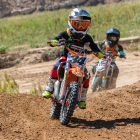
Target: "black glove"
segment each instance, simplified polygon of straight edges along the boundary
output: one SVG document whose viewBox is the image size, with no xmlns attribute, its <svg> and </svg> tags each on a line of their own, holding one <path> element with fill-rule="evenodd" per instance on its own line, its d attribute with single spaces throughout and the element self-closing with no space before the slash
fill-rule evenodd
<svg viewBox="0 0 140 140">
<path fill-rule="evenodd" d="M 120 55 L 120 58 L 125 58 L 125 56 L 124 55 Z"/>
</svg>

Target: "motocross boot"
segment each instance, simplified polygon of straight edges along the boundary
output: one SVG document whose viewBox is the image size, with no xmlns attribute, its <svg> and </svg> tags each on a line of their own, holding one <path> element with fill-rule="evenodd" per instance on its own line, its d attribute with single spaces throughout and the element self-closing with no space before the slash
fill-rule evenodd
<svg viewBox="0 0 140 140">
<path fill-rule="evenodd" d="M 50 97 L 53 93 L 54 87 L 54 83 L 55 83 L 57 79 L 52 79 L 54 78 L 49 77 L 48 86 L 47 84 L 45 92 L 41 95 L 45 98 L 50 98 Z"/>
<path fill-rule="evenodd" d="M 116 84 L 117 78 L 115 77 L 113 77 L 112 80 L 111 88 L 113 89 L 116 88 Z"/>
<path fill-rule="evenodd" d="M 80 109 L 86 109 L 86 105 L 85 101 L 80 101 L 79 106 Z"/>
<path fill-rule="evenodd" d="M 79 104 L 79 108 L 82 109 L 86 109 L 86 105 L 85 100 L 86 102 L 86 96 L 88 88 L 89 87 L 85 88 L 83 87 L 81 95 L 81 99 Z"/>
</svg>

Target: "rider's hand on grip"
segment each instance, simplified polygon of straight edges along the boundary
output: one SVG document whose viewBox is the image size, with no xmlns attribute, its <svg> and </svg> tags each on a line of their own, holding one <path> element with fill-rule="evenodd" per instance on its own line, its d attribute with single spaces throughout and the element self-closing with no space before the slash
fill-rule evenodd
<svg viewBox="0 0 140 140">
<path fill-rule="evenodd" d="M 48 41 L 47 44 L 48 44 L 52 47 L 53 47 L 57 46 L 58 42 L 58 40 L 50 40 L 52 41 Z"/>
<path fill-rule="evenodd" d="M 51 41 L 49 41 L 46 43 L 50 45 L 50 47 L 54 47 L 51 43 Z"/>
<path fill-rule="evenodd" d="M 127 58 L 123 55 L 120 55 L 120 58 Z"/>
<path fill-rule="evenodd" d="M 70 48 L 71 48 L 72 45 L 69 43 L 68 42 L 66 46 Z"/>
</svg>

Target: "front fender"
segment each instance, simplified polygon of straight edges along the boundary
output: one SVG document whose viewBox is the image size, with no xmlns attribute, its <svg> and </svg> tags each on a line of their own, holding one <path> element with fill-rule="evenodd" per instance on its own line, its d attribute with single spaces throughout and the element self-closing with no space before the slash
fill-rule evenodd
<svg viewBox="0 0 140 140">
<path fill-rule="evenodd" d="M 79 68 L 75 68 L 71 70 L 72 74 L 76 75 L 78 77 L 85 77 L 85 75 L 81 69 Z"/>
</svg>

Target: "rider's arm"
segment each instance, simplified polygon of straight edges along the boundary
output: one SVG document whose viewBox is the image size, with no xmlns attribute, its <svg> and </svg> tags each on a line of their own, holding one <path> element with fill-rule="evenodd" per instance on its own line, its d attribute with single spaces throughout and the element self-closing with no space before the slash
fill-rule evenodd
<svg viewBox="0 0 140 140">
<path fill-rule="evenodd" d="M 87 39 L 87 42 L 89 42 L 89 47 L 90 47 L 92 51 L 96 53 L 95 56 L 99 58 L 100 59 L 104 57 L 104 55 L 100 50 L 97 45 L 97 44 L 94 43 L 90 35 L 87 34 L 85 38 Z"/>
<path fill-rule="evenodd" d="M 60 39 L 64 39 L 68 40 L 69 38 L 69 34 L 68 36 L 67 31 L 63 31 L 59 33 L 57 37 L 53 38 L 58 41 Z M 67 57 L 68 50 L 64 47 L 63 52 L 62 50 L 61 56 L 63 56 Z"/>
<path fill-rule="evenodd" d="M 118 50 L 120 54 L 120 58 L 122 58 L 126 57 L 126 55 L 123 50 L 123 47 L 120 45 L 118 45 L 119 50 Z"/>
<path fill-rule="evenodd" d="M 58 36 L 51 40 L 51 43 L 58 43 L 59 39 L 66 39 L 67 41 L 68 37 L 67 32 L 65 31 L 63 31 L 59 33 Z M 54 47 L 56 45 L 51 45 L 51 47 Z"/>
<path fill-rule="evenodd" d="M 101 42 L 98 47 L 102 52 L 106 47 L 105 42 Z"/>
</svg>

